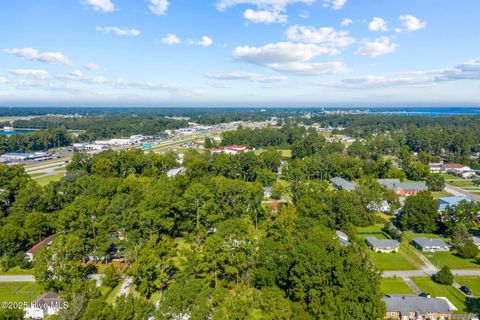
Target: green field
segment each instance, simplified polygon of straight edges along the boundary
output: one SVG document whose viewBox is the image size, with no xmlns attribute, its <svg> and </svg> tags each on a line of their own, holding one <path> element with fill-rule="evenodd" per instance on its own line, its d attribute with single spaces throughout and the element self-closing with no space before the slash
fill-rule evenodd
<svg viewBox="0 0 480 320">
<path fill-rule="evenodd" d="M 431 192 L 433 197 L 435 198 L 448 197 L 452 196 L 453 195 L 444 190 L 441 191 Z"/>
<path fill-rule="evenodd" d="M 435 283 L 430 278 L 426 277 L 417 277 L 412 279 L 422 291 L 428 293 L 432 297 L 446 297 L 452 303 L 456 306 L 458 310 L 454 313 L 464 313 L 466 308 L 465 306 L 466 298 L 459 290 L 451 286 L 446 286 Z"/>
<path fill-rule="evenodd" d="M 429 259 L 433 264 L 439 268 L 447 265 L 452 269 L 480 269 L 480 265 L 473 262 L 473 259 L 470 260 L 461 258 L 461 257 L 455 255 L 453 251 L 449 251 L 445 252 L 437 252 L 433 253 L 429 252 L 423 252 L 423 255 Z"/>
<path fill-rule="evenodd" d="M 410 289 L 402 278 L 382 278 L 380 286 L 382 294 L 414 294 L 414 292 Z"/>
<path fill-rule="evenodd" d="M 447 181 L 448 184 L 458 187 L 469 187 L 469 186 L 473 187 L 477 186 L 471 181 L 467 180 L 463 180 L 459 181 L 455 180 L 456 181 Z"/>
<path fill-rule="evenodd" d="M 29 275 L 33 274 L 33 270 L 29 269 L 22 269 L 18 267 L 10 268 L 10 269 L 6 271 L 0 271 L 0 275 Z"/>
<path fill-rule="evenodd" d="M 42 186 L 48 185 L 50 182 L 55 181 L 53 182 L 58 181 L 63 177 L 64 177 L 65 173 L 62 172 L 62 173 L 57 174 L 39 178 L 38 179 L 34 179 L 36 182 Z"/>
<path fill-rule="evenodd" d="M 400 252 L 394 253 L 377 253 L 370 250 L 369 251 L 370 256 L 375 266 L 380 270 L 385 271 L 408 270 L 414 270 L 418 268 L 410 261 Z"/>
<path fill-rule="evenodd" d="M 0 285 L 0 302 L 30 302 L 37 296 L 42 292 L 39 285 L 33 282 L 2 282 Z"/>
<path fill-rule="evenodd" d="M 480 296 L 480 277 L 455 277 L 455 279 L 459 284 L 463 286 L 467 286 L 471 291 L 473 296 Z"/>
</svg>

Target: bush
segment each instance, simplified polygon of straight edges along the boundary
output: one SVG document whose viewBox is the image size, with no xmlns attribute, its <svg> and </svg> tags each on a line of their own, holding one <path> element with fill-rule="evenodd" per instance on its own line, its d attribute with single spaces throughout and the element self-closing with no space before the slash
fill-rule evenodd
<svg viewBox="0 0 480 320">
<path fill-rule="evenodd" d="M 454 280 L 454 277 L 448 266 L 444 266 L 441 270 L 432 276 L 432 279 L 433 281 L 443 285 L 452 285 Z"/>
<path fill-rule="evenodd" d="M 121 277 L 114 266 L 112 265 L 111 265 L 106 269 L 105 274 L 102 280 L 102 285 L 108 287 L 113 288 L 117 286 L 120 281 Z"/>
<path fill-rule="evenodd" d="M 401 242 L 402 240 L 402 231 L 401 231 L 391 222 L 387 222 L 383 228 L 382 231 L 383 231 L 389 235 L 392 238 Z"/>
<path fill-rule="evenodd" d="M 479 249 L 478 248 L 474 243 L 470 242 L 469 242 L 464 245 L 458 248 L 458 252 L 460 256 L 466 259 L 471 259 L 477 257 L 479 253 Z"/>
</svg>

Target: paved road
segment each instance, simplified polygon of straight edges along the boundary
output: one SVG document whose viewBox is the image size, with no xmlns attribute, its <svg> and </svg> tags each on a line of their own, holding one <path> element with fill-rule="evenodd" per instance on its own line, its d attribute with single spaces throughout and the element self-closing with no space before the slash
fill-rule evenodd
<svg viewBox="0 0 480 320">
<path fill-rule="evenodd" d="M 468 191 L 458 187 L 456 187 L 452 185 L 446 184 L 445 189 L 448 193 L 450 193 L 456 196 L 466 197 L 473 200 L 478 201 L 480 201 L 480 196 L 469 192 Z"/>
<path fill-rule="evenodd" d="M 430 270 L 410 270 L 406 271 L 384 271 L 382 275 L 385 278 L 391 278 L 400 277 L 404 278 L 417 277 L 427 277 L 431 276 L 435 273 Z M 451 270 L 452 273 L 456 276 L 480 276 L 480 269 L 475 269 L 471 270 Z"/>
<path fill-rule="evenodd" d="M 35 282 L 35 279 L 33 275 L 13 275 L 9 276 L 0 276 L 0 282 Z"/>
</svg>

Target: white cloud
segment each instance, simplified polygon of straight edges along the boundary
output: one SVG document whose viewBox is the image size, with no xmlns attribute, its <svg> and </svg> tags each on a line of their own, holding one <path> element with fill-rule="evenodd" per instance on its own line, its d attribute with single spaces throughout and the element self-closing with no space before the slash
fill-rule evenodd
<svg viewBox="0 0 480 320">
<path fill-rule="evenodd" d="M 48 63 L 56 63 L 66 65 L 72 65 L 71 61 L 65 55 L 60 52 L 39 52 L 36 48 L 27 47 L 25 48 L 16 48 L 4 49 L 1 51 L 20 57 L 33 61 L 43 62 Z"/>
<path fill-rule="evenodd" d="M 330 7 L 335 10 L 339 10 L 343 8 L 346 4 L 347 0 L 323 0 L 324 4 L 324 7 Z"/>
<path fill-rule="evenodd" d="M 419 86 L 432 85 L 444 82 L 464 80 L 480 80 L 480 57 L 455 66 L 443 69 L 424 71 L 405 72 L 386 75 L 369 75 L 360 77 L 343 79 L 341 81 L 329 84 L 330 86 L 355 89 L 365 89 L 402 86 Z"/>
<path fill-rule="evenodd" d="M 257 23 L 269 24 L 276 23 L 283 23 L 287 22 L 287 15 L 283 14 L 279 11 L 261 10 L 256 10 L 248 9 L 244 12 L 243 17 L 250 22 Z"/>
<path fill-rule="evenodd" d="M 288 39 L 294 41 L 310 43 L 321 44 L 326 46 L 339 47 L 345 47 L 354 43 L 355 41 L 353 38 L 349 37 L 349 31 L 336 31 L 330 27 L 313 28 L 315 27 L 295 25 L 287 29 L 286 34 Z"/>
<path fill-rule="evenodd" d="M 75 70 L 71 72 L 70 75 L 71 77 L 78 78 L 83 78 L 84 76 L 83 72 L 79 70 Z"/>
<path fill-rule="evenodd" d="M 168 9 L 169 5 L 169 1 L 167 0 L 149 0 L 149 8 L 151 12 L 157 15 L 165 15 Z"/>
<path fill-rule="evenodd" d="M 0 78 L 0 85 L 6 84 L 10 82 L 9 81 L 7 78 L 1 77 Z"/>
<path fill-rule="evenodd" d="M 91 71 L 95 71 L 100 69 L 100 66 L 92 62 L 87 62 L 89 63 L 86 63 L 84 67 L 86 67 L 84 68 Z"/>
<path fill-rule="evenodd" d="M 118 36 L 137 36 L 141 34 L 141 31 L 137 29 L 121 28 L 114 26 L 108 26 L 104 27 L 96 26 L 96 31 L 108 34 L 112 33 Z"/>
<path fill-rule="evenodd" d="M 263 23 L 267 24 L 276 23 L 286 23 L 288 18 L 286 11 L 287 6 L 296 3 L 313 4 L 316 0 L 219 0 L 216 5 L 218 10 L 223 11 L 231 7 L 239 5 L 249 5 L 256 6 L 257 10 L 247 9 L 242 16 L 247 20 L 254 23 Z"/>
<path fill-rule="evenodd" d="M 50 75 L 48 71 L 41 69 L 9 69 L 8 72 L 13 75 L 18 76 L 27 76 L 42 80 L 44 80 L 50 78 Z"/>
<path fill-rule="evenodd" d="M 180 44 L 181 42 L 180 38 L 174 34 L 168 34 L 160 40 L 164 44 L 169 45 L 173 45 Z"/>
<path fill-rule="evenodd" d="M 109 0 L 85 0 L 84 2 L 88 4 L 93 7 L 94 10 L 107 13 L 115 11 L 115 5 Z"/>
<path fill-rule="evenodd" d="M 425 27 L 427 23 L 428 22 L 422 21 L 416 17 L 411 15 L 403 15 L 405 16 L 400 16 L 400 20 L 405 31 L 416 31 L 421 29 Z"/>
<path fill-rule="evenodd" d="M 205 75 L 209 78 L 219 80 L 244 80 L 252 82 L 261 83 L 267 83 L 278 82 L 286 80 L 286 76 L 266 76 L 258 73 L 242 72 L 231 72 L 229 73 L 208 73 Z"/>
<path fill-rule="evenodd" d="M 345 27 L 350 25 L 353 24 L 353 20 L 348 18 L 344 18 L 341 22 L 341 26 Z"/>
<path fill-rule="evenodd" d="M 207 47 L 213 44 L 213 40 L 209 37 L 207 36 L 203 36 L 201 40 L 195 43 L 198 44 L 196 45 Z"/>
<path fill-rule="evenodd" d="M 217 89 L 226 89 L 231 87 L 228 83 L 224 82 L 213 82 L 215 83 L 211 83 L 210 86 Z"/>
<path fill-rule="evenodd" d="M 312 59 L 321 55 L 334 55 L 338 53 L 337 49 L 310 44 L 286 42 L 280 42 L 266 45 L 262 47 L 241 46 L 234 49 L 233 55 L 236 60 L 266 67 L 278 72 L 291 73 L 301 75 L 314 75 L 339 73 L 348 71 L 348 68 L 341 62 L 334 61 L 332 62 L 310 62 Z"/>
<path fill-rule="evenodd" d="M 372 21 L 369 23 L 368 27 L 370 31 L 377 32 L 379 31 L 382 32 L 388 31 L 388 27 L 387 22 L 383 19 L 379 17 L 374 17 Z"/>
<path fill-rule="evenodd" d="M 304 10 L 300 12 L 299 16 L 304 19 L 307 19 L 309 16 L 309 12 L 305 10 Z"/>
<path fill-rule="evenodd" d="M 364 56 L 377 57 L 382 55 L 389 54 L 396 52 L 398 45 L 390 41 L 389 37 L 382 37 L 372 41 L 364 40 L 362 46 L 354 53 L 357 55 Z"/>
</svg>

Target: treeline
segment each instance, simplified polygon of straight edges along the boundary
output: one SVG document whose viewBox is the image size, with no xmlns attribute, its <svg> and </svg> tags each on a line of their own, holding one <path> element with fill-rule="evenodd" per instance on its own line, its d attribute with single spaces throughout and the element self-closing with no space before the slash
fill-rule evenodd
<svg viewBox="0 0 480 320">
<path fill-rule="evenodd" d="M 55 148 L 67 146 L 73 142 L 74 138 L 63 129 L 51 129 L 49 130 L 43 130 L 25 134 L 5 135 L 0 135 L 0 154 L 8 152 L 25 152 L 44 151 L 51 148 Z"/>
<path fill-rule="evenodd" d="M 75 118 L 53 117 L 40 117 L 27 120 L 15 120 L 12 125 L 17 128 L 27 128 L 42 129 L 61 128 L 67 130 L 84 130 L 86 131 L 78 136 L 79 139 L 85 141 L 102 138 L 113 138 L 126 137 L 137 134 L 150 135 L 158 135 L 168 129 L 176 129 L 188 126 L 187 120 L 176 120 L 163 117 L 147 116 L 139 116 L 123 114 L 121 115 L 103 115 L 79 117 Z"/>
</svg>

